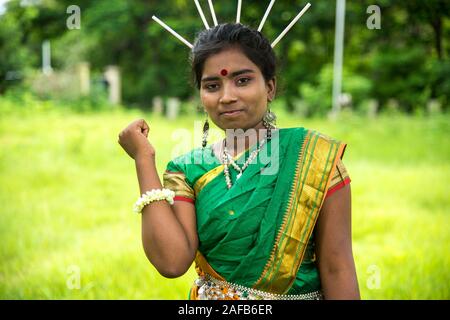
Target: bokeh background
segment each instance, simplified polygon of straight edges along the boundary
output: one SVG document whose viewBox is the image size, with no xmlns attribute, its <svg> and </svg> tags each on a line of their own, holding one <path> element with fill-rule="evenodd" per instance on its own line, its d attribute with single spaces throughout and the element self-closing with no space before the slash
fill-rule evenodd
<svg viewBox="0 0 450 320">
<path fill-rule="evenodd" d="M 178 279 L 164 279 L 146 259 L 141 245 L 140 218 L 131 212 L 139 193 L 134 164 L 117 143 L 118 133 L 133 120 L 144 117 L 151 126 L 149 138 L 157 151 L 158 170 L 161 174 L 172 157 L 201 144 L 202 109 L 189 71 L 189 49 L 150 19 L 154 13 L 192 42 L 203 25 L 192 0 L 151 1 L 133 0 L 68 1 L 64 0 L 2 0 L 0 4 L 0 299 L 185 299 L 195 276 L 194 268 Z M 450 299 L 450 201 L 447 183 L 450 179 L 450 118 L 448 111 L 450 92 L 450 2 L 445 0 L 413 1 L 374 0 L 346 1 L 342 92 L 336 112 L 331 114 L 336 13 L 336 0 L 311 1 L 312 7 L 276 48 L 279 61 L 279 93 L 271 109 L 278 115 L 278 127 L 302 126 L 320 131 L 348 143 L 344 161 L 352 179 L 353 247 L 362 299 Z M 307 2 L 278 0 L 262 32 L 270 39 L 275 38 Z M 270 1 L 244 0 L 241 21 L 256 28 Z M 215 0 L 214 5 L 219 22 L 234 21 L 237 1 Z M 206 15 L 212 25 L 207 2 L 200 0 Z M 379 9 L 379 18 L 368 8 L 374 5 Z"/>
</svg>

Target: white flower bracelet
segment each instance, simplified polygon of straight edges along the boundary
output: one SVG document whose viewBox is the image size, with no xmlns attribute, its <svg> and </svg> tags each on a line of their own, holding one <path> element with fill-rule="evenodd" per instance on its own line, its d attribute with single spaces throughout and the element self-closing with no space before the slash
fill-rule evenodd
<svg viewBox="0 0 450 320">
<path fill-rule="evenodd" d="M 136 213 L 142 213 L 143 208 L 150 203 L 155 201 L 166 200 L 171 204 L 175 203 L 174 202 L 173 197 L 174 199 L 175 194 L 172 190 L 163 188 L 165 189 L 155 189 L 148 191 L 141 196 L 135 203 L 133 211 Z"/>
</svg>

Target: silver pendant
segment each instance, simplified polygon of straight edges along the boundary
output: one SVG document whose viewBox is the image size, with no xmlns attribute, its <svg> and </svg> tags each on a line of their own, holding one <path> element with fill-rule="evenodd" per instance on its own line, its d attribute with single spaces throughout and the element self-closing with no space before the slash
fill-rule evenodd
<svg viewBox="0 0 450 320">
<path fill-rule="evenodd" d="M 241 172 L 237 175 L 236 180 L 237 180 L 242 176 L 242 172 Z"/>
</svg>

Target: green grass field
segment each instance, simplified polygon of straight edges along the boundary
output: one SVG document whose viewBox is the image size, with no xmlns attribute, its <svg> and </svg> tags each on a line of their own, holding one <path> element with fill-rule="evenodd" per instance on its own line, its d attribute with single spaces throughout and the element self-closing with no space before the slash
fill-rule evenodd
<svg viewBox="0 0 450 320">
<path fill-rule="evenodd" d="M 151 124 L 150 140 L 157 150 L 158 171 L 162 172 L 167 162 L 177 150 L 200 145 L 201 137 L 198 131 L 194 136 L 194 120 L 202 121 L 202 117 L 187 116 L 174 122 L 137 111 L 116 110 L 82 114 L 41 106 L 15 108 L 0 100 L 0 299 L 185 299 L 195 275 L 193 268 L 183 277 L 176 279 L 164 279 L 146 259 L 140 240 L 140 217 L 132 213 L 132 206 L 139 194 L 134 164 L 117 143 L 118 133 L 132 120 L 143 117 Z M 296 118 L 279 113 L 279 127 L 303 126 L 315 129 L 348 143 L 344 161 L 352 179 L 353 229 L 354 253 L 362 299 L 450 299 L 450 199 L 446 184 L 450 179 L 450 117 L 446 115 L 428 117 L 384 116 L 373 120 L 347 115 L 336 121 Z M 185 136 L 187 143 L 180 144 L 180 136 Z M 201 125 L 197 124 L 196 130 L 201 131 Z"/>
</svg>

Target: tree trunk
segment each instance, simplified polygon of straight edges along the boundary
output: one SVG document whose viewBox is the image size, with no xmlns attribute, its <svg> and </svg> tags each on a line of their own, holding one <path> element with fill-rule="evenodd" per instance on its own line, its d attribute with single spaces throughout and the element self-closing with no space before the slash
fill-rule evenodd
<svg viewBox="0 0 450 320">
<path fill-rule="evenodd" d="M 442 60 L 443 56 L 442 51 L 442 20 L 441 16 L 437 15 L 436 16 L 431 22 L 434 31 L 435 37 L 435 47 L 437 54 L 439 60 Z"/>
</svg>

